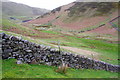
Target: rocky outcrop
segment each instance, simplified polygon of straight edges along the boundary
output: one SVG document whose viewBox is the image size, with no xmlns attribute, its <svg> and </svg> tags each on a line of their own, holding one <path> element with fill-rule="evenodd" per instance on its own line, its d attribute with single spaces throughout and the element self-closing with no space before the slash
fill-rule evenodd
<svg viewBox="0 0 120 80">
<path fill-rule="evenodd" d="M 84 69 L 89 69 L 104 70 L 114 72 L 119 72 L 120 66 L 118 65 L 114 65 L 106 63 L 101 61 L 97 61 L 89 58 L 84 57 L 79 55 L 73 54 L 69 52 L 65 52 L 61 51 L 61 53 L 59 50 L 51 48 L 50 46 L 45 46 L 40 44 L 36 44 L 28 41 L 26 40 L 24 40 L 18 37 L 8 35 L 4 33 L 1 33 L 2 41 L 2 59 L 8 59 L 13 58 L 17 59 L 20 63 L 31 63 L 29 64 L 33 63 L 44 64 L 51 66 L 58 66 L 63 63 L 67 64 L 69 67 L 79 69 L 83 68 Z M 23 62 L 20 62 L 21 61 Z"/>
</svg>

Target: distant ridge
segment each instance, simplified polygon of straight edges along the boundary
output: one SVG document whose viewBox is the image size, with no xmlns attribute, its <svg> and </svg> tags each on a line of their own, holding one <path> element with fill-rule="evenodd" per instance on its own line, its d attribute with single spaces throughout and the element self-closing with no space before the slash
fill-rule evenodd
<svg viewBox="0 0 120 80">
<path fill-rule="evenodd" d="M 12 2 L 8 0 L 3 1 L 3 0 L 2 1 L 2 13 L 6 15 L 15 16 L 28 16 L 37 15 L 41 15 L 47 12 L 49 12 L 49 10 L 40 8 L 32 7 L 31 7 L 27 5 L 18 3 Z"/>
<path fill-rule="evenodd" d="M 2 2 L 10 2 L 10 0 L 0 0 Z"/>
</svg>

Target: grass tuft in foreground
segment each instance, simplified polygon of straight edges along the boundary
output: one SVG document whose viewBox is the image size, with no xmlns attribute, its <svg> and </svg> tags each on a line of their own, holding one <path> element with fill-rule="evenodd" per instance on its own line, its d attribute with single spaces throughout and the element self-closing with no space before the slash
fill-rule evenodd
<svg viewBox="0 0 120 80">
<path fill-rule="evenodd" d="M 43 65 L 35 65 L 31 64 L 33 65 L 25 64 L 19 64 L 19 65 L 15 63 L 17 61 L 14 59 L 6 59 L 8 60 L 3 60 L 3 66 L 2 64 L 3 72 L 2 74 L 3 78 L 116 78 L 118 77 L 118 73 L 114 73 L 101 70 L 96 70 L 86 69 L 80 70 L 82 69 L 75 69 L 69 68 L 65 74 L 59 73 L 55 71 L 57 68 L 58 67 Z"/>
</svg>

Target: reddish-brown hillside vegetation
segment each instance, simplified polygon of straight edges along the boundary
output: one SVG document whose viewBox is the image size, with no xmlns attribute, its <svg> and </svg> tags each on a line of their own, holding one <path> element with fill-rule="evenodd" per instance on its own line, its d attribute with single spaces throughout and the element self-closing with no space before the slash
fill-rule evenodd
<svg viewBox="0 0 120 80">
<path fill-rule="evenodd" d="M 45 14 L 42 16 L 38 17 L 38 18 L 28 22 L 27 24 L 44 24 L 51 23 L 52 25 L 56 25 L 62 28 L 62 29 L 75 30 L 82 31 L 80 30 L 89 30 L 89 32 L 108 34 L 115 34 L 118 32 L 113 28 L 110 27 L 112 26 L 108 24 L 109 21 L 118 16 L 118 10 L 117 3 L 108 3 L 110 2 L 106 3 L 104 2 L 99 3 L 95 2 L 92 3 L 88 2 L 84 3 L 78 2 L 74 2 L 66 5 L 64 5 L 53 10 L 49 13 Z M 94 29 L 94 28 L 90 30 L 88 29 L 94 26 L 97 26 L 95 27 L 102 25 L 100 24 L 105 24 L 105 25 Z M 83 31 L 85 32 L 87 31 Z"/>
</svg>

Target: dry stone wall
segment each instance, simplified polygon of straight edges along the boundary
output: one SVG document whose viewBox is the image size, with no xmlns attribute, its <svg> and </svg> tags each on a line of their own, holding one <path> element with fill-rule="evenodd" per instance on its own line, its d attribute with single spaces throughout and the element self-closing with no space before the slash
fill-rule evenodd
<svg viewBox="0 0 120 80">
<path fill-rule="evenodd" d="M 84 57 L 79 55 L 73 54 L 69 52 L 62 52 L 64 51 L 59 52 L 59 50 L 51 48 L 50 46 L 45 46 L 40 44 L 36 44 L 28 41 L 26 40 L 24 40 L 18 37 L 8 35 L 4 33 L 2 33 L 0 34 L 2 39 L 1 38 L 2 42 L 2 59 L 7 59 L 14 58 L 25 63 L 32 63 L 45 64 L 51 66 L 58 66 L 63 63 L 68 64 L 69 67 L 77 69 L 89 69 L 104 70 L 114 72 L 120 72 L 120 66 L 118 65 L 114 65 L 106 63 L 101 61 L 97 61 L 89 58 Z"/>
</svg>

